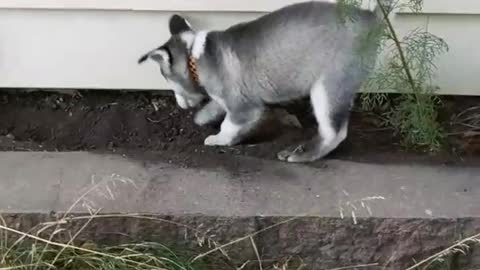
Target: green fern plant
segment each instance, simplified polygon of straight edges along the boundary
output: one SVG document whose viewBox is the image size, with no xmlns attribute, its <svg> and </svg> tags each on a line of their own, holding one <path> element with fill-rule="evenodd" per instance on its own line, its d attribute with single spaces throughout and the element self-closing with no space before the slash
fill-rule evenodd
<svg viewBox="0 0 480 270">
<path fill-rule="evenodd" d="M 440 103 L 435 93 L 437 89 L 432 83 L 432 78 L 436 71 L 435 61 L 439 55 L 448 51 L 448 46 L 444 40 L 428 32 L 428 29 L 417 29 L 402 38 L 399 37 L 390 18 L 392 12 L 399 9 L 408 9 L 414 12 L 420 12 L 423 5 L 423 0 L 410 0 L 405 2 L 376 0 L 376 4 L 380 7 L 384 19 L 383 24 L 369 32 L 364 40 L 376 40 L 370 35 L 378 35 L 379 48 L 384 50 L 386 54 L 383 60 L 369 80 L 363 87 L 365 93 L 361 94 L 361 105 L 364 110 L 371 111 L 380 108 L 385 112 L 386 120 L 385 125 L 391 126 L 403 139 L 404 144 L 410 146 L 420 146 L 431 151 L 438 151 L 441 147 L 444 136 L 444 132 L 437 120 L 437 108 Z M 359 7 L 363 1 L 349 0 L 340 0 L 338 8 L 343 11 L 338 13 L 348 17 L 351 13 L 351 7 Z M 390 103 L 389 92 L 399 93 L 400 96 Z M 391 5 L 384 3 L 390 1 Z M 363 54 L 362 49 L 358 53 Z"/>
</svg>

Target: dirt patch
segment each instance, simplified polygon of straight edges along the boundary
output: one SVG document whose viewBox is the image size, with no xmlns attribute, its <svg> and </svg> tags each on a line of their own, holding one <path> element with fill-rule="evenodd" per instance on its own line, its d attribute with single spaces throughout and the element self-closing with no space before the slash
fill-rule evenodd
<svg viewBox="0 0 480 270">
<path fill-rule="evenodd" d="M 198 127 L 193 124 L 193 112 L 179 109 L 171 96 L 160 95 L 156 92 L 81 91 L 74 95 L 40 92 L 22 93 L 6 91 L 0 93 L 0 151 L 108 151 L 122 154 L 141 155 L 155 153 L 149 157 L 185 164 L 187 166 L 215 166 L 233 155 L 243 155 L 267 159 L 276 159 L 276 153 L 289 145 L 296 144 L 316 131 L 312 118 L 301 114 L 300 119 L 305 128 L 298 129 L 283 125 L 275 121 L 269 121 L 262 127 L 260 134 L 263 139 L 258 142 L 231 147 L 203 147 L 203 140 L 209 135 L 217 132 L 217 127 Z M 445 126 L 450 133 L 459 133 L 448 137 L 448 149 L 435 155 L 405 149 L 392 131 L 381 127 L 377 117 L 358 112 L 353 112 L 348 140 L 327 158 L 380 163 L 389 162 L 402 163 L 444 163 L 467 164 L 477 163 L 480 159 L 480 135 L 465 134 L 447 123 L 450 117 L 463 111 L 470 106 L 480 104 L 480 98 L 464 97 L 444 98 L 444 109 L 441 116 L 445 121 Z M 322 165 L 320 161 L 312 165 Z"/>
</svg>

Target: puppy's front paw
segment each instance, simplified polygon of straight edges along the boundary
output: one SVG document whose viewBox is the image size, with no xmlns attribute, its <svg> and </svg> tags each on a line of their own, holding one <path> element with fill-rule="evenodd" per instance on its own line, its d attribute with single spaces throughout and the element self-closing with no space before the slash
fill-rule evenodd
<svg viewBox="0 0 480 270">
<path fill-rule="evenodd" d="M 204 145 L 209 146 L 213 146 L 217 145 L 217 141 L 218 141 L 217 135 L 211 135 L 207 137 L 204 142 Z"/>
<path fill-rule="evenodd" d="M 207 146 L 230 146 L 230 141 L 219 135 L 211 135 L 205 139 L 204 144 Z"/>
</svg>

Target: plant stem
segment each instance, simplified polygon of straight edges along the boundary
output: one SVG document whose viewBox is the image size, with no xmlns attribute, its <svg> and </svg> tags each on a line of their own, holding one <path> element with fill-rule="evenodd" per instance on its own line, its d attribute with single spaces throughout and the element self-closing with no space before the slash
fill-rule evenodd
<svg viewBox="0 0 480 270">
<path fill-rule="evenodd" d="M 376 0 L 377 3 L 382 13 L 390 33 L 390 37 L 394 42 L 399 54 L 400 59 L 408 80 L 413 92 L 416 94 L 417 92 L 417 88 L 411 72 L 406 60 L 405 54 L 401 45 L 401 43 L 396 32 L 390 19 L 389 18 L 389 14 L 382 3 L 381 4 L 381 0 Z"/>
</svg>

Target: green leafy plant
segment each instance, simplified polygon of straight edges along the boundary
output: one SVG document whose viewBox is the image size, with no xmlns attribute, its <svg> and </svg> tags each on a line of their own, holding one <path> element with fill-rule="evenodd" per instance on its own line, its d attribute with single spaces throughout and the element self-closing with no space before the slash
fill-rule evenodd
<svg viewBox="0 0 480 270">
<path fill-rule="evenodd" d="M 423 5 L 423 0 L 412 0 L 405 2 L 376 0 L 384 19 L 383 24 L 376 29 L 372 29 L 366 36 L 365 40 L 376 40 L 385 54 L 375 72 L 364 86 L 361 101 L 362 109 L 370 111 L 377 109 L 385 112 L 386 120 L 384 124 L 392 127 L 402 138 L 405 145 L 410 146 L 420 146 L 431 151 L 436 151 L 440 149 L 444 136 L 444 132 L 437 121 L 437 108 L 441 101 L 435 94 L 437 88 L 431 82 L 436 70 L 435 60 L 439 55 L 448 51 L 448 46 L 444 40 L 432 34 L 426 29 L 416 29 L 401 39 L 397 33 L 391 20 L 391 12 L 400 9 L 408 9 L 414 12 L 420 12 Z M 339 9 L 346 10 L 339 13 L 348 17 L 351 12 L 346 6 L 360 6 L 362 1 L 342 0 Z M 401 94 L 392 103 L 388 93 L 392 92 Z M 378 39 L 372 38 L 372 35 L 378 35 Z M 365 53 L 360 49 L 359 54 Z"/>
</svg>

